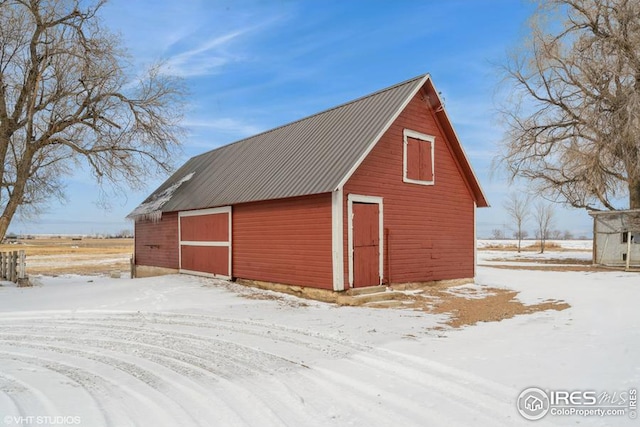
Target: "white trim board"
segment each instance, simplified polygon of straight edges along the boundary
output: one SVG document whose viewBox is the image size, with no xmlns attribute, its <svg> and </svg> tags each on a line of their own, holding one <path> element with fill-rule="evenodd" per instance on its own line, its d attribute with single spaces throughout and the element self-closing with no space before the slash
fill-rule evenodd
<svg viewBox="0 0 640 427">
<path fill-rule="evenodd" d="M 231 280 L 231 276 L 222 275 L 196 271 L 184 269 L 180 269 L 179 272 L 181 274 L 185 274 L 204 277 L 221 279 L 226 280 Z"/>
<path fill-rule="evenodd" d="M 348 213 L 347 217 L 348 221 L 348 245 L 349 281 L 349 287 L 353 289 L 354 275 L 354 261 L 353 257 L 354 253 L 353 222 L 353 203 L 360 203 L 379 204 L 379 284 L 382 284 L 384 280 L 384 225 L 383 202 L 383 197 L 352 194 L 348 194 Z"/>
<path fill-rule="evenodd" d="M 344 282 L 344 230 L 343 207 L 343 189 L 341 187 L 332 192 L 332 247 L 333 291 L 342 291 L 345 289 Z"/>
<path fill-rule="evenodd" d="M 183 246 L 190 246 L 211 247 L 229 247 L 231 246 L 231 242 L 225 241 L 180 241 L 180 245 Z"/>
<path fill-rule="evenodd" d="M 200 216 L 214 214 L 227 213 L 231 214 L 232 210 L 232 206 L 225 206 L 223 207 L 213 208 L 196 210 L 186 211 L 182 211 L 178 213 L 179 217 Z"/>
<path fill-rule="evenodd" d="M 435 151 L 435 136 L 425 134 L 405 128 L 403 131 L 403 182 L 424 185 L 435 185 L 435 157 L 434 159 Z M 411 138 L 419 140 L 423 142 L 430 143 L 431 159 L 431 173 L 432 179 L 428 181 L 412 179 L 407 177 L 408 169 L 408 160 L 407 156 L 408 140 L 407 138 Z"/>
</svg>

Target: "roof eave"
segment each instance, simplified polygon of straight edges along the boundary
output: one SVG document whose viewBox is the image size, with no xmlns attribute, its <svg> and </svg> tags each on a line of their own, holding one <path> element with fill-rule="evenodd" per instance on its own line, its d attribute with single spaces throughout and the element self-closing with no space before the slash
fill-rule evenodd
<svg viewBox="0 0 640 427">
<path fill-rule="evenodd" d="M 466 175 L 468 183 L 474 196 L 477 207 L 491 207 L 482 188 L 465 151 L 447 113 L 443 102 L 429 75 L 426 82 L 429 98 L 434 100 L 432 107 L 440 121 L 440 124 L 443 128 L 453 149 L 457 156 L 464 173 Z"/>
</svg>

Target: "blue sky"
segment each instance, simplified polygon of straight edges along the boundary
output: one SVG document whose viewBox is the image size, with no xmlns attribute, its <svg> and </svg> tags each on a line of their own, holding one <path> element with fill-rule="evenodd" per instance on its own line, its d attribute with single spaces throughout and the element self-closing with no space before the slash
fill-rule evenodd
<svg viewBox="0 0 640 427">
<path fill-rule="evenodd" d="M 111 0 L 102 11 L 103 22 L 121 36 L 133 59 L 134 67 L 142 67 L 158 60 L 165 60 L 167 71 L 184 77 L 190 91 L 189 104 L 184 123 L 188 133 L 178 165 L 191 156 L 323 110 L 427 72 L 444 98 L 449 115 L 493 208 L 478 209 L 478 236 L 488 236 L 493 228 L 506 228 L 509 222 L 502 206 L 506 195 L 512 190 L 501 174 L 492 173 L 490 165 L 503 132 L 492 110 L 499 99 L 495 88 L 499 80 L 497 65 L 503 63 L 508 49 L 517 44 L 524 34 L 524 23 L 533 10 L 532 3 L 515 0 L 391 0 L 345 1 L 317 0 L 303 1 L 281 0 L 222 1 L 200 0 Z M 19 233 L 111 233 L 134 226 L 123 218 L 164 180 L 149 181 L 147 189 L 114 198 L 108 211 L 97 205 L 99 189 L 84 170 L 68 179 L 66 203 L 52 202 L 39 218 L 26 221 L 16 219 L 9 230 Z M 556 228 L 578 234 L 590 235 L 591 223 L 586 211 L 567 209 L 557 206 Z M 533 222 L 526 229 L 533 230 Z"/>
</svg>

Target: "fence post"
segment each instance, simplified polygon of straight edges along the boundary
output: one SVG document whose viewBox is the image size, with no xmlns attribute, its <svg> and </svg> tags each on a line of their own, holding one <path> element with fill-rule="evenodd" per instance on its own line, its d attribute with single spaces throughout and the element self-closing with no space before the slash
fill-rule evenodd
<svg viewBox="0 0 640 427">
<path fill-rule="evenodd" d="M 0 280 L 12 281 L 20 286 L 30 286 L 28 278 L 26 274 L 26 254 L 24 250 L 18 250 L 20 251 L 0 252 Z"/>
<path fill-rule="evenodd" d="M 5 280 L 6 278 L 5 259 L 5 254 L 1 252 L 0 253 L 0 278 L 1 280 Z"/>
<path fill-rule="evenodd" d="M 9 274 L 10 278 L 9 280 L 15 283 L 17 280 L 17 270 L 16 272 L 18 254 L 17 251 L 14 251 L 10 252 L 10 263 Z"/>
<path fill-rule="evenodd" d="M 26 258 L 25 251 L 20 249 L 19 254 L 18 275 L 18 279 L 23 281 L 26 277 Z"/>
<path fill-rule="evenodd" d="M 626 264 L 625 269 L 627 272 L 630 268 L 631 248 L 631 244 L 632 236 L 631 231 L 627 231 L 627 249 Z"/>
</svg>

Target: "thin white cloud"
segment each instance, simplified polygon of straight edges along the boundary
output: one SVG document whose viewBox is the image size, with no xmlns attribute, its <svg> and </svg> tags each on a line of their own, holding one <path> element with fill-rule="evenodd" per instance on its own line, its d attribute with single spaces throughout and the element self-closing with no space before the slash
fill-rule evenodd
<svg viewBox="0 0 640 427">
<path fill-rule="evenodd" d="M 166 47 L 165 54 L 169 52 L 166 68 L 167 72 L 187 78 L 217 74 L 224 65 L 245 60 L 254 56 L 258 47 L 262 43 L 262 39 L 256 36 L 267 30 L 280 25 L 292 18 L 288 7 L 255 6 L 247 10 L 237 9 L 231 9 L 222 23 L 214 19 L 209 7 L 201 8 L 198 16 L 193 18 L 199 23 L 193 26 L 191 31 L 180 38 L 173 37 L 172 45 Z M 179 46 L 183 46 L 183 51 L 171 51 Z M 185 27 L 180 27 L 183 34 Z"/>
<path fill-rule="evenodd" d="M 188 128 L 204 128 L 211 131 L 215 131 L 236 134 L 240 137 L 250 136 L 258 133 L 262 131 L 262 129 L 254 125 L 232 118 L 215 118 L 211 119 L 199 119 L 187 120 L 182 124 Z"/>
<path fill-rule="evenodd" d="M 236 56 L 227 52 L 226 47 L 239 37 L 249 30 L 239 30 L 220 36 L 218 36 L 206 41 L 195 48 L 182 52 L 167 59 L 164 66 L 166 72 L 177 76 L 188 77 L 213 74 L 222 66 L 235 59 Z"/>
</svg>

